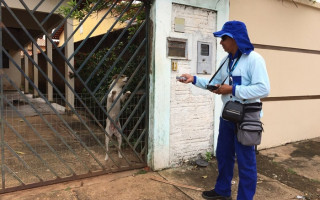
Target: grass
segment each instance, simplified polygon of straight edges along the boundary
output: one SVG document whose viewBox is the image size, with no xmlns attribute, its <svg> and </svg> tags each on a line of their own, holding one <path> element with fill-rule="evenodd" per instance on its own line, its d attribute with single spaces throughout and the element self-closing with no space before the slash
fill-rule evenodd
<svg viewBox="0 0 320 200">
<path fill-rule="evenodd" d="M 291 167 L 290 169 L 289 167 L 288 172 L 292 174 L 297 174 L 297 172 L 295 172 Z"/>
</svg>

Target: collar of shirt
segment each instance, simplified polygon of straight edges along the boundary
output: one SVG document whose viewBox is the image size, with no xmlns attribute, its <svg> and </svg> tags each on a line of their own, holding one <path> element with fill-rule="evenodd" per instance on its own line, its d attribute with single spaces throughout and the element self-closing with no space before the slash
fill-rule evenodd
<svg viewBox="0 0 320 200">
<path fill-rule="evenodd" d="M 235 58 L 237 58 L 241 52 L 240 52 L 239 48 L 235 54 L 235 56 L 232 56 L 231 52 L 230 54 L 229 52 L 228 58 L 231 59 L 229 60 L 233 62 Z"/>
</svg>

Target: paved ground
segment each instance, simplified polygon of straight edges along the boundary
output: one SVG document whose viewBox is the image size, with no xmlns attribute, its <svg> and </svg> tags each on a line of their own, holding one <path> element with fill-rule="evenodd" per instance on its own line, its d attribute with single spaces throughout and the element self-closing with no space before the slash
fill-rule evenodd
<svg viewBox="0 0 320 200">
<path fill-rule="evenodd" d="M 144 169 L 128 171 L 59 184 L 33 189 L 0 195 L 0 200 L 25 200 L 44 199 L 51 200 L 55 199 L 68 200 L 100 200 L 108 199 L 112 200 L 137 199 L 182 199 L 201 199 L 201 190 L 206 189 L 211 189 L 217 174 L 217 164 L 215 158 L 209 162 L 209 167 L 201 168 L 192 163 L 186 163 L 180 167 L 154 172 Z M 316 138 L 312 140 L 295 143 L 275 148 L 260 151 L 257 155 L 258 167 L 258 185 L 255 200 L 275 199 L 279 200 L 294 199 L 310 199 L 315 200 L 320 199 L 320 138 Z M 233 199 L 236 199 L 236 193 L 238 181 L 237 175 L 237 171 L 235 168 L 235 177 L 233 181 Z"/>
</svg>

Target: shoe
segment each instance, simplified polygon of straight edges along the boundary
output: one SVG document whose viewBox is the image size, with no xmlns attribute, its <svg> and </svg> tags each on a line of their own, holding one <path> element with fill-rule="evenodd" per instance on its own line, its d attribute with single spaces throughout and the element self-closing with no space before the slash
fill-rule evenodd
<svg viewBox="0 0 320 200">
<path fill-rule="evenodd" d="M 214 188 L 213 190 L 208 191 L 204 191 L 202 194 L 202 197 L 205 199 L 222 200 L 232 200 L 231 196 L 222 196 L 215 192 Z"/>
</svg>

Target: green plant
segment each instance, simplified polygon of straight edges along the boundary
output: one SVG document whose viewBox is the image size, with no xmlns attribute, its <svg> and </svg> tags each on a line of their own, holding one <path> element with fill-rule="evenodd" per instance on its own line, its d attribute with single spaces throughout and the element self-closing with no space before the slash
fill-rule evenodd
<svg viewBox="0 0 320 200">
<path fill-rule="evenodd" d="M 206 152 L 205 156 L 205 160 L 208 161 L 210 161 L 212 158 L 212 153 L 210 152 Z"/>
<path fill-rule="evenodd" d="M 289 168 L 288 171 L 289 173 L 294 174 L 298 174 L 291 168 Z"/>
</svg>

